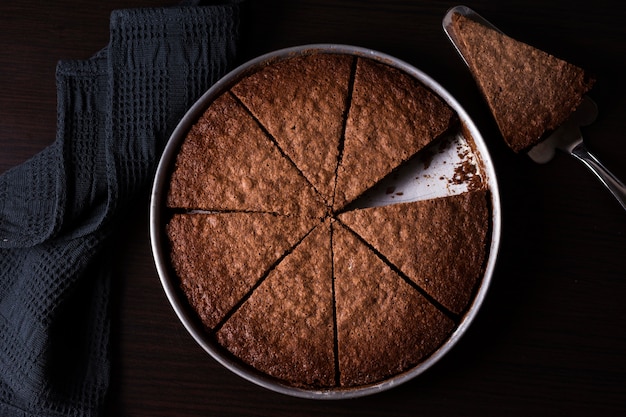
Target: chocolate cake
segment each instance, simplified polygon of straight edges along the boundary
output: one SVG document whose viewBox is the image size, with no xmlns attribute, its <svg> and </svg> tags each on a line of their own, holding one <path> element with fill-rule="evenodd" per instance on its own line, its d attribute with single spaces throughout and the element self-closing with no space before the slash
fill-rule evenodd
<svg viewBox="0 0 626 417">
<path fill-rule="evenodd" d="M 205 214 L 175 214 L 167 225 L 167 235 L 172 243 L 171 252 L 172 265 L 181 281 L 181 285 L 191 305 L 198 313 L 204 325 L 209 329 L 214 328 L 235 305 L 273 265 L 279 259 L 316 225 L 312 219 L 305 217 L 289 217 L 263 213 L 207 213 Z"/>
<path fill-rule="evenodd" d="M 536 144 L 561 125 L 581 103 L 583 95 L 592 87 L 594 81 L 585 70 L 522 42 L 516 40 L 456 12 L 452 17 L 452 30 L 459 43 L 459 47 L 489 107 L 508 146 L 516 152 L 524 151 Z"/>
<path fill-rule="evenodd" d="M 312 231 L 267 277 L 217 333 L 217 339 L 220 343 L 245 362 L 266 373 L 297 386 L 330 387 L 334 385 L 335 374 L 333 325 L 332 270 L 329 219 Z"/>
<path fill-rule="evenodd" d="M 335 280 L 335 299 L 337 314 L 337 334 L 340 386 L 356 386 L 377 382 L 408 369 L 418 363 L 438 347 L 454 328 L 454 322 L 429 302 L 405 281 L 355 235 L 336 221 L 333 228 L 333 269 Z"/>
<path fill-rule="evenodd" d="M 485 189 L 443 198 L 411 202 L 351 211 L 339 215 L 338 218 L 370 244 L 409 278 L 422 288 L 447 309 L 456 314 L 462 313 L 467 307 L 477 283 L 481 278 L 484 259 L 488 222 L 477 222 L 476 219 L 488 219 L 488 203 Z"/>
<path fill-rule="evenodd" d="M 171 251 L 171 264 L 180 281 L 182 293 L 215 344 L 238 363 L 289 386 L 318 390 L 350 389 L 375 384 L 410 370 L 436 352 L 460 324 L 481 280 L 488 243 L 489 202 L 478 172 L 470 190 L 461 195 L 375 208 L 351 209 L 348 204 L 444 133 L 457 130 L 456 115 L 444 101 L 412 76 L 385 64 L 364 57 L 339 54 L 314 53 L 284 58 L 245 74 L 212 101 L 183 140 L 172 170 L 166 202 L 170 213 L 166 229 Z"/>
<path fill-rule="evenodd" d="M 349 111 L 346 123 L 344 148 L 337 174 L 337 183 L 334 201 L 334 209 L 338 211 L 450 128 L 451 122 L 455 116 L 451 109 L 439 98 L 411 76 L 387 65 L 372 60 L 358 59 Z"/>
<path fill-rule="evenodd" d="M 354 58 L 346 55 L 326 54 L 318 54 L 313 56 L 297 57 L 268 66 L 238 83 L 231 89 L 276 140 L 283 151 L 301 170 L 303 174 L 319 192 L 328 205 L 332 205 L 336 171 L 343 125 L 343 119 L 347 103 L 351 66 Z"/>
<path fill-rule="evenodd" d="M 322 217 L 325 211 L 323 202 L 319 195 L 265 133 L 258 124 L 227 91 L 215 100 L 190 131 L 179 152 L 171 179 L 167 202 L 169 208 L 198 209 L 218 211 L 247 211 Z"/>
</svg>

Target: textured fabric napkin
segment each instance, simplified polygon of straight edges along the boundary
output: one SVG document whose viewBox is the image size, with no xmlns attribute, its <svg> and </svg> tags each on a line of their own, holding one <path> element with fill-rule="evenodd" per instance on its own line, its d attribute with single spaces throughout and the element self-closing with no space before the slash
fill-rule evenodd
<svg viewBox="0 0 626 417">
<path fill-rule="evenodd" d="M 239 5 L 234 2 L 222 5 L 120 10 L 111 14 L 109 45 L 89 60 L 60 62 L 57 68 L 58 124 L 56 142 L 29 160 L 0 176 L 0 416 L 93 416 L 101 414 L 109 380 L 109 311 L 109 291 L 114 254 L 107 245 L 120 216 L 132 197 L 148 190 L 161 151 L 169 135 L 188 107 L 213 83 L 227 71 L 234 60 L 239 28 Z"/>
</svg>

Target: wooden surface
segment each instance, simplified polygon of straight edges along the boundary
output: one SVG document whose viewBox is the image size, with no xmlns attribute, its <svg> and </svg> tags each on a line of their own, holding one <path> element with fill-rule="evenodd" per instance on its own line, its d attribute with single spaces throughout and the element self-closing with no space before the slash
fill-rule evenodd
<svg viewBox="0 0 626 417">
<path fill-rule="evenodd" d="M 164 295 L 152 261 L 148 232 L 148 196 L 144 196 L 125 219 L 119 240 L 113 303 L 113 368 L 107 414 L 111 416 L 270 416 L 314 415 L 335 416 L 435 416 L 626 415 L 626 213 L 578 162 L 563 155 L 544 166 L 507 150 L 473 82 L 441 30 L 441 19 L 448 8 L 458 3 L 443 1 L 256 0 L 249 6 L 241 61 L 281 47 L 320 42 L 346 43 L 372 48 L 400 57 L 431 75 L 459 100 L 482 131 L 496 167 L 502 195 L 503 231 L 500 257 L 484 307 L 463 339 L 442 361 L 417 379 L 384 393 L 351 401 L 310 401 L 283 396 L 258 387 L 230 373 L 204 353 L 179 323 Z M 55 66 L 58 59 L 85 59 L 108 43 L 108 15 L 113 8 L 171 5 L 167 0 L 51 1 L 0 2 L 0 173 L 25 160 L 55 140 L 56 124 Z M 626 180 L 626 9 L 626 3 L 615 1 L 584 2 L 525 0 L 506 2 L 498 1 L 467 2 L 510 35 L 593 71 L 599 80 L 591 95 L 601 109 L 596 123 L 583 131 L 590 147 L 621 179 Z"/>
</svg>

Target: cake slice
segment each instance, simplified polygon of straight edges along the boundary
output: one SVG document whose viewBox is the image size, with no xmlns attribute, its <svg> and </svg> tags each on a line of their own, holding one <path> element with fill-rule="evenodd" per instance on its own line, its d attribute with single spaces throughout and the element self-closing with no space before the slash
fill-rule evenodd
<svg viewBox="0 0 626 417">
<path fill-rule="evenodd" d="M 215 211 L 246 211 L 276 213 L 286 215 L 301 215 L 320 218 L 324 216 L 327 208 L 320 196 L 276 146 L 244 108 L 229 93 L 225 93 L 214 101 L 191 129 L 181 146 L 171 178 L 167 201 L 168 208 L 200 209 Z"/>
<path fill-rule="evenodd" d="M 454 322 L 423 297 L 419 292 L 400 277 L 358 238 L 336 221 L 333 225 L 333 263 L 334 267 L 339 375 L 341 386 L 356 386 L 374 383 L 409 369 L 423 360 L 440 346 L 455 326 Z"/>
<path fill-rule="evenodd" d="M 335 381 L 334 340 L 332 286 L 332 273 L 329 220 L 315 228 L 267 277 L 241 306 L 216 333 L 218 342 L 240 359 L 259 370 L 295 386 L 320 388 L 333 386 Z"/>
<path fill-rule="evenodd" d="M 181 282 L 181 286 L 190 304 L 198 313 L 204 325 L 210 329 L 214 328 L 270 268 L 276 262 L 314 227 L 317 221 L 309 218 L 288 217 L 262 213 L 216 213 L 214 214 L 175 214 L 169 222 L 166 228 L 171 247 L 171 257 L 172 265 Z"/>
<path fill-rule="evenodd" d="M 238 97 L 275 139 L 280 147 L 324 198 L 328 206 L 332 204 L 340 140 L 342 133 L 352 63 L 354 58 L 346 55 L 330 54 L 315 54 L 306 56 L 297 56 L 266 67 L 242 80 L 232 88 L 233 93 Z"/>
<path fill-rule="evenodd" d="M 381 63 L 369 59 L 358 58 L 350 107 L 346 123 L 344 147 L 338 170 L 336 190 L 333 207 L 336 212 L 349 203 L 392 171 L 432 141 L 447 131 L 455 116 L 449 106 L 414 78 L 403 72 Z"/>
<path fill-rule="evenodd" d="M 442 198 L 355 210 L 338 215 L 340 220 L 359 235 L 426 292 L 446 308 L 456 314 L 460 314 L 467 308 L 477 284 L 481 278 L 486 251 L 486 236 L 489 225 L 486 191 L 482 190 Z"/>
<path fill-rule="evenodd" d="M 516 152 L 524 151 L 536 144 L 561 125 L 580 104 L 583 96 L 592 87 L 594 80 L 582 69 L 522 42 L 516 40 L 456 12 L 451 19 L 451 30 L 459 41 L 458 46 L 468 65 L 487 103 L 508 146 Z"/>
</svg>

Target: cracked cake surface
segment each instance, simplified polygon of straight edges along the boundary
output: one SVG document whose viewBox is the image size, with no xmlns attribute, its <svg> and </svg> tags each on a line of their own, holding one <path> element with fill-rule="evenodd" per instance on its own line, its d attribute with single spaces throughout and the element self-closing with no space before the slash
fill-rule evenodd
<svg viewBox="0 0 626 417">
<path fill-rule="evenodd" d="M 432 142 L 456 127 L 456 115 L 448 104 L 411 75 L 380 62 L 359 55 L 311 53 L 273 61 L 249 73 L 212 101 L 184 138 L 172 170 L 167 202 L 171 215 L 166 226 L 173 268 L 181 282 L 181 291 L 215 343 L 237 361 L 287 385 L 308 389 L 345 389 L 375 384 L 416 367 L 446 342 L 466 312 L 481 277 L 489 222 L 488 196 L 478 181 L 467 193 L 420 202 L 367 209 L 350 209 L 348 204 Z"/>
<path fill-rule="evenodd" d="M 446 308 L 455 314 L 460 314 L 465 310 L 482 275 L 485 252 L 474 249 L 486 245 L 488 222 L 477 222 L 476 219 L 484 219 L 488 217 L 487 197 L 485 189 L 442 198 L 424 200 L 356 210 L 339 215 L 339 219 L 361 236 L 412 280 Z"/>
<path fill-rule="evenodd" d="M 300 174 L 291 161 L 286 158 L 255 121 L 227 91 L 216 99 L 190 130 L 178 153 L 171 178 L 167 201 L 168 207 L 224 211 L 233 210 L 277 213 L 287 215 L 301 215 L 313 217 L 323 217 L 325 206 L 320 196 Z"/>
<path fill-rule="evenodd" d="M 321 195 L 328 205 L 332 205 L 337 164 L 347 101 L 351 67 L 355 57 L 335 54 L 317 54 L 313 56 L 297 57 L 268 66 L 238 82 L 231 90 L 247 107 L 274 138 L 285 153 L 301 170 L 303 174 Z"/>
<path fill-rule="evenodd" d="M 393 67 L 369 59 L 358 59 L 351 100 L 345 130 L 345 139 L 342 156 L 337 175 L 337 183 L 334 204 L 335 211 L 341 209 L 396 168 L 449 129 L 455 115 L 447 104 L 413 77 Z"/>
<path fill-rule="evenodd" d="M 256 368 L 269 374 L 298 386 L 332 387 L 335 380 L 333 325 L 332 272 L 330 240 L 330 223 L 326 220 L 305 237 L 302 241 L 267 277 L 217 333 L 217 340 L 235 355 Z"/>
<path fill-rule="evenodd" d="M 452 16 L 452 29 L 460 41 L 459 46 L 508 146 L 516 152 L 526 151 L 560 126 L 580 104 L 585 93 L 591 89 L 594 79 L 585 70 L 555 56 L 512 38 L 460 14 L 456 13 Z"/>
<path fill-rule="evenodd" d="M 443 341 L 454 327 L 454 322 L 427 300 L 406 282 L 354 234 L 337 222 L 333 226 L 333 255 L 336 293 L 338 357 L 340 381 L 341 386 L 362 385 L 377 382 L 410 368 L 434 351 Z"/>
<path fill-rule="evenodd" d="M 214 328 L 224 317 L 270 268 L 279 259 L 315 226 L 315 221 L 309 218 L 291 217 L 262 213 L 213 213 L 211 214 L 175 214 L 167 225 L 167 235 L 171 243 L 171 261 L 191 305 L 199 314 L 204 325 L 210 329 Z"/>
</svg>

